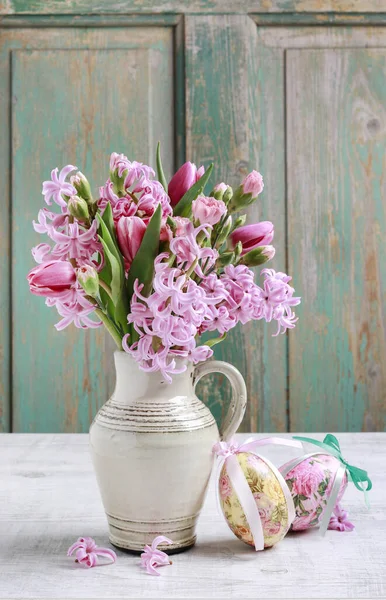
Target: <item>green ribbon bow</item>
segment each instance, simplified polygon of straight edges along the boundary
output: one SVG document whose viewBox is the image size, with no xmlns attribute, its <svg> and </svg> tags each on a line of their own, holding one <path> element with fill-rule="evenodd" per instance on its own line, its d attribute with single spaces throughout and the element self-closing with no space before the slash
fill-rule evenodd
<svg viewBox="0 0 386 600">
<path fill-rule="evenodd" d="M 310 438 L 298 436 L 293 436 L 294 439 L 316 445 L 335 457 L 344 465 L 348 474 L 348 479 L 353 482 L 356 488 L 365 493 L 372 489 L 372 483 L 366 471 L 357 467 L 351 465 L 343 458 L 338 440 L 333 434 L 327 434 L 322 442 Z M 366 488 L 362 485 L 364 483 L 368 484 Z"/>
</svg>

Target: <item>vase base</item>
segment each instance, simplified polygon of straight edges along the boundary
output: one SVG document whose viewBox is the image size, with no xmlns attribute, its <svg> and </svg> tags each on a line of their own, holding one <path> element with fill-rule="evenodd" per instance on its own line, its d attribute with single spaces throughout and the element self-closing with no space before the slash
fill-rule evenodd
<svg viewBox="0 0 386 600">
<path fill-rule="evenodd" d="M 189 545 L 174 548 L 169 546 L 162 547 L 162 551 L 168 555 L 172 555 L 185 552 L 189 550 L 195 546 L 195 540 Z M 143 553 L 144 549 L 143 547 L 141 550 L 136 550 L 125 547 L 123 547 L 112 541 L 111 536 L 109 537 L 111 545 L 119 550 L 124 552 L 130 554 L 138 556 Z"/>
<path fill-rule="evenodd" d="M 196 539 L 195 530 L 198 514 L 186 517 L 181 517 L 176 519 L 164 520 L 159 522 L 151 521 L 136 521 L 114 517 L 108 513 L 109 533 L 109 539 L 111 543 L 119 549 L 139 554 L 143 551 L 145 545 L 150 545 L 156 536 L 164 536 L 172 540 L 172 544 L 168 545 L 162 545 L 161 549 L 168 554 L 181 552 L 190 548 L 195 544 Z"/>
</svg>

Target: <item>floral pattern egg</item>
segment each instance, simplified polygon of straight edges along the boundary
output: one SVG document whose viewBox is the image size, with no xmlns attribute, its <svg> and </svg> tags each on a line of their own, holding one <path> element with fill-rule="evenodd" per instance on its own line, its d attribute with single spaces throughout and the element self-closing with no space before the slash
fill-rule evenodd
<svg viewBox="0 0 386 600">
<path fill-rule="evenodd" d="M 296 516 L 292 524 L 292 530 L 303 530 L 314 527 L 319 526 L 331 492 L 337 470 L 342 463 L 332 455 L 320 453 L 313 454 L 315 455 L 308 456 L 294 467 L 288 471 L 288 467 L 290 463 L 283 465 L 280 470 L 286 481 L 291 492 L 294 501 Z M 340 487 L 337 499 L 337 503 L 339 503 L 344 493 L 347 486 L 347 477 L 345 473 Z"/>
<path fill-rule="evenodd" d="M 263 458 L 252 453 L 242 452 L 236 455 L 237 459 L 255 499 L 256 505 L 258 509 L 264 535 L 264 548 L 270 547 L 279 542 L 286 534 L 289 528 L 287 502 L 282 486 L 272 468 L 265 462 Z M 222 468 L 219 483 L 220 504 L 228 525 L 235 535 L 241 540 L 247 544 L 254 546 L 253 536 L 239 499 L 237 495 L 227 472 L 226 462 Z"/>
</svg>

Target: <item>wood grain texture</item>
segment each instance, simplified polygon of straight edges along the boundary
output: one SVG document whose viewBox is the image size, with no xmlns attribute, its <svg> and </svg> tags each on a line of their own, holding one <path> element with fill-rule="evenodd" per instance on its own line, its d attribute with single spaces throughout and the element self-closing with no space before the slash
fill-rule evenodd
<svg viewBox="0 0 386 600">
<path fill-rule="evenodd" d="M 234 537 L 216 506 L 213 480 L 198 524 L 198 540 L 194 549 L 174 556 L 172 566 L 163 568 L 160 577 L 150 577 L 139 567 L 139 557 L 117 551 L 118 559 L 114 565 L 84 571 L 66 556 L 67 548 L 81 535 L 93 536 L 99 545 L 108 546 L 107 525 L 89 453 L 88 435 L 0 435 L 0 533 L 0 598 L 231 598 L 317 599 L 324 598 L 384 598 L 386 594 L 386 522 L 384 500 L 386 492 L 386 433 L 365 434 L 338 434 L 344 456 L 353 464 L 368 469 L 374 485 L 370 495 L 371 510 L 367 510 L 361 493 L 350 483 L 342 501 L 356 527 L 352 533 L 328 531 L 323 539 L 314 532 L 290 534 L 272 549 L 257 553 Z M 264 448 L 264 454 L 279 467 L 298 451 L 277 447 Z"/>
<path fill-rule="evenodd" d="M 13 431 L 87 431 L 92 418 L 111 393 L 115 378 L 112 362 L 112 344 L 103 330 L 81 331 L 71 327 L 58 334 L 53 326 L 58 319 L 55 309 L 47 309 L 43 299 L 29 295 L 25 277 L 33 264 L 29 248 L 44 240 L 33 231 L 31 222 L 43 204 L 41 181 L 48 178 L 51 168 L 69 163 L 75 164 L 89 177 L 95 191 L 107 179 L 109 154 L 115 149 L 146 163 L 155 164 L 154 149 L 158 140 L 162 141 L 166 170 L 169 176 L 173 168 L 173 147 L 174 143 L 172 71 L 173 67 L 172 32 L 167 27 L 135 30 L 87 30 L 30 32 L 26 30 L 9 31 L 4 35 L 8 50 L 12 50 L 12 133 L 13 287 Z"/>
<path fill-rule="evenodd" d="M 386 337 L 385 331 L 386 271 L 383 259 L 386 252 L 386 178 L 386 89 L 384 84 L 386 73 L 386 51 L 382 49 L 296 49 L 287 51 L 287 127 L 289 242 L 289 265 L 296 278 L 303 297 L 304 306 L 296 333 L 290 340 L 290 400 L 291 428 L 313 431 L 334 426 L 344 430 L 384 430 L 386 423 Z"/>
<path fill-rule="evenodd" d="M 384 11 L 385 7 L 383 0 L 190 0 L 186 3 L 178 0 L 41 0 L 0 0 L 0 14 L 52 14 L 113 13 L 166 13 L 170 12 L 181 13 L 237 13 L 314 12 L 318 13 L 329 12 L 347 12 L 351 13 L 362 12 L 374 13 Z"/>
<path fill-rule="evenodd" d="M 215 165 L 212 183 L 222 181 L 236 187 L 247 173 L 257 167 L 266 177 L 264 194 L 249 212 L 249 223 L 268 218 L 275 222 L 277 238 L 277 263 L 285 267 L 284 177 L 283 92 L 282 72 L 271 62 L 271 49 L 258 49 L 256 27 L 247 16 L 219 16 L 186 16 L 186 102 L 187 106 L 186 135 L 187 159 L 206 166 L 213 161 Z M 248 406 L 243 425 L 244 430 L 286 430 L 286 338 L 269 339 L 271 330 L 258 321 L 232 330 L 226 341 L 214 348 L 216 357 L 234 364 L 244 375 L 248 390 Z M 201 385 L 202 396 L 210 396 L 212 409 L 219 417 L 224 394 L 223 381 L 212 378 Z M 272 102 L 270 93 L 274 90 L 278 101 Z M 269 136 L 274 124 L 276 136 L 274 140 Z"/>
</svg>

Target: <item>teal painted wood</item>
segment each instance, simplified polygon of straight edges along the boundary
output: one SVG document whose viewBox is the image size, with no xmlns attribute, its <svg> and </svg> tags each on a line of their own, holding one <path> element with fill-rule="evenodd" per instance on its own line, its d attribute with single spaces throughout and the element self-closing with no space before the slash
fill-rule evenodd
<svg viewBox="0 0 386 600">
<path fill-rule="evenodd" d="M 6 52 L 0 48 L 0 69 L 1 93 L 2 101 L 0 101 L 0 166 L 2 195 L 1 202 L 0 237 L 0 313 L 1 317 L 0 322 L 0 433 L 10 431 L 11 419 L 11 391 L 10 387 L 11 355 L 10 336 L 11 330 L 10 291 L 10 263 L 11 259 L 10 250 L 10 152 L 9 117 L 11 97 L 8 73 L 8 57 Z"/>
<path fill-rule="evenodd" d="M 187 159 L 206 166 L 214 160 L 215 166 L 212 182 L 224 181 L 236 187 L 244 175 L 256 167 L 264 173 L 266 186 L 260 201 L 249 211 L 249 222 L 270 218 L 275 222 L 278 254 L 274 264 L 285 267 L 284 142 L 283 103 L 284 95 L 277 94 L 277 101 L 273 101 L 271 93 L 283 90 L 282 71 L 275 68 L 269 48 L 261 50 L 258 46 L 257 29 L 247 16 L 186 16 L 186 55 Z M 259 321 L 243 327 L 238 327 L 230 333 L 227 340 L 215 348 L 216 357 L 234 364 L 243 374 L 247 383 L 249 399 L 247 411 L 243 426 L 246 431 L 282 431 L 286 429 L 286 337 L 271 339 L 272 330 Z M 224 383 L 222 379 L 209 378 L 201 384 L 199 392 L 207 399 L 218 419 L 223 412 Z"/>
<path fill-rule="evenodd" d="M 385 332 L 386 270 L 384 258 L 386 254 L 386 86 L 386 49 L 308 49 L 287 50 L 287 128 L 289 239 L 289 264 L 303 297 L 303 307 L 296 333 L 290 340 L 290 390 L 291 430 L 314 431 L 326 430 L 357 431 L 384 430 L 386 423 L 386 338 Z"/>
<path fill-rule="evenodd" d="M 69 163 L 75 164 L 92 180 L 94 190 L 107 179 L 109 153 L 114 150 L 148 163 L 155 163 L 154 151 L 158 138 L 162 142 L 167 175 L 173 170 L 173 43 L 172 30 L 165 28 L 142 28 L 138 29 L 90 30 L 35 30 L 32 37 L 27 29 L 7 32 L 7 47 L 12 50 L 12 118 L 13 298 L 13 431 L 87 431 L 93 416 L 112 390 L 114 378 L 112 363 L 112 345 L 103 329 L 84 332 L 71 327 L 59 333 L 52 327 L 58 319 L 55 309 L 47 309 L 43 299 L 29 295 L 25 274 L 33 265 L 30 248 L 43 240 L 33 230 L 31 222 L 43 204 L 40 181 L 49 178 L 51 168 Z"/>
<path fill-rule="evenodd" d="M 193 14 L 198 13 L 210 14 L 223 13 L 249 13 L 314 12 L 318 13 L 329 12 L 347 12 L 351 13 L 364 12 L 375 13 L 385 11 L 384 0 L 226 0 L 190 0 L 186 2 L 179 0 L 116 0 L 112 2 L 108 0 L 2 0 L 0 4 L 0 14 L 49 14 L 53 13 L 64 14 L 103 13 L 168 13 L 172 12 Z"/>
</svg>

